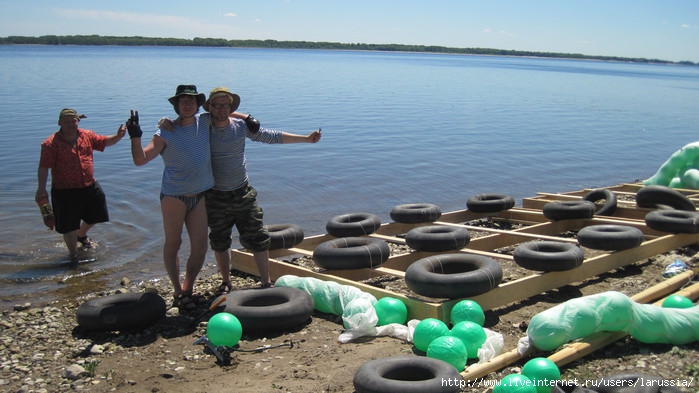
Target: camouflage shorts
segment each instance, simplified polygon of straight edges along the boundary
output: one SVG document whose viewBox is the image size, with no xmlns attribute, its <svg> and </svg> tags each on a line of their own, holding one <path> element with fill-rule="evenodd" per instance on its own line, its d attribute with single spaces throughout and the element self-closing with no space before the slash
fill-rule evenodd
<svg viewBox="0 0 699 393">
<path fill-rule="evenodd" d="M 232 241 L 232 231 L 233 225 L 238 229 L 240 245 L 253 252 L 258 252 L 268 250 L 270 245 L 270 238 L 268 232 L 264 227 L 263 220 L 263 211 L 258 205 L 256 200 L 257 192 L 253 187 L 247 185 L 233 191 L 220 191 L 212 189 L 206 192 L 206 203 L 208 223 L 210 230 L 209 236 L 211 248 L 215 251 L 221 252 L 226 251 L 230 248 Z"/>
</svg>

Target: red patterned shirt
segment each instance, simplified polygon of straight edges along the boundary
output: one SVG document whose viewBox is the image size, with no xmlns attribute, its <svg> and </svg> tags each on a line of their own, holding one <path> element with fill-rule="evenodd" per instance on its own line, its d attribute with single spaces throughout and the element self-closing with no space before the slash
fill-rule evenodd
<svg viewBox="0 0 699 393">
<path fill-rule="evenodd" d="M 94 184 L 93 150 L 104 151 L 107 137 L 97 134 L 90 130 L 78 129 L 78 137 L 75 145 L 68 143 L 61 132 L 57 132 L 42 142 L 41 148 L 40 167 L 51 169 L 52 187 L 58 189 L 83 188 Z"/>
</svg>

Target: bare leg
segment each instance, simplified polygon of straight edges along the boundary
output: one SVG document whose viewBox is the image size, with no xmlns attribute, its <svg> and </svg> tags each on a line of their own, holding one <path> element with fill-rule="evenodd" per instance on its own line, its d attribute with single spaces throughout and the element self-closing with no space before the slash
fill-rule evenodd
<svg viewBox="0 0 699 393">
<path fill-rule="evenodd" d="M 194 286 L 195 281 L 203 266 L 207 250 L 208 230 L 205 201 L 202 197 L 196 208 L 186 214 L 185 219 L 185 224 L 189 235 L 191 250 L 190 255 L 187 261 L 184 282 L 182 288 L 185 291 L 192 291 Z"/>
<path fill-rule="evenodd" d="M 87 236 L 87 232 L 96 224 L 89 224 L 84 222 L 83 221 L 79 230 L 77 230 L 77 237 L 83 237 Z"/>
<path fill-rule="evenodd" d="M 271 280 L 269 270 L 269 251 L 262 251 L 253 253 L 253 258 L 257 266 L 258 270 L 260 274 L 260 279 L 263 286 L 271 283 Z"/>
<path fill-rule="evenodd" d="M 75 258 L 77 255 L 77 235 L 78 231 L 77 230 L 69 232 L 63 234 L 64 241 L 68 249 L 70 258 Z"/>
<path fill-rule="evenodd" d="M 217 251 L 216 250 L 215 255 L 217 266 L 221 275 L 223 283 L 230 283 L 230 254 L 229 250 L 221 252 Z"/>
<path fill-rule="evenodd" d="M 186 213 L 186 208 L 184 203 L 178 199 L 166 196 L 161 201 L 161 208 L 163 219 L 163 223 L 165 238 L 163 249 L 163 260 L 166 271 L 174 289 L 174 294 L 176 298 L 182 291 L 179 273 L 178 253 L 182 242 L 181 236 Z"/>
</svg>

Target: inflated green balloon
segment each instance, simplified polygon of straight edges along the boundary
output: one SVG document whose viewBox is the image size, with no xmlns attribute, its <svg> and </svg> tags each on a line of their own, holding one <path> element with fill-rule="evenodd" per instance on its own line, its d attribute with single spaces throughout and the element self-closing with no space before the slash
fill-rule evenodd
<svg viewBox="0 0 699 393">
<path fill-rule="evenodd" d="M 421 351 L 426 352 L 431 342 L 435 339 L 442 336 L 448 336 L 450 332 L 446 324 L 441 320 L 434 318 L 426 318 L 418 323 L 415 328 L 413 334 L 413 342 L 416 348 Z"/>
<path fill-rule="evenodd" d="M 627 331 L 630 327 L 633 321 L 633 301 L 623 294 L 618 292 L 608 292 L 608 294 L 602 302 L 594 306 L 600 314 L 600 323 L 598 331 Z"/>
<path fill-rule="evenodd" d="M 667 308 L 680 308 L 678 309 L 690 308 L 694 306 L 693 302 L 689 298 L 679 295 L 671 295 L 666 298 L 662 303 L 662 307 Z"/>
<path fill-rule="evenodd" d="M 571 332 L 571 336 L 575 338 L 581 338 L 589 336 L 596 331 L 599 324 L 600 324 L 601 318 L 597 310 L 591 307 L 582 307 L 577 310 L 578 311 L 565 316 L 570 319 L 572 329 Z"/>
<path fill-rule="evenodd" d="M 442 336 L 435 339 L 430 343 L 426 352 L 426 356 L 428 357 L 442 360 L 454 366 L 458 372 L 463 371 L 467 361 L 467 350 L 462 341 L 456 337 L 448 336 Z"/>
<path fill-rule="evenodd" d="M 532 380 L 527 376 L 520 374 L 508 374 L 500 380 L 492 390 L 492 393 L 537 393 L 537 390 Z"/>
<path fill-rule="evenodd" d="M 392 323 L 405 324 L 408 316 L 408 311 L 406 305 L 400 299 L 389 297 L 385 297 L 378 300 L 374 305 L 378 318 L 378 325 L 381 326 Z"/>
<path fill-rule="evenodd" d="M 464 344 L 468 353 L 468 358 L 478 358 L 478 351 L 485 342 L 487 338 L 487 335 L 483 327 L 475 322 L 469 321 L 461 321 L 452 328 L 450 334 L 455 337 L 461 340 Z"/>
<path fill-rule="evenodd" d="M 233 347 L 238 343 L 242 336 L 242 326 L 237 317 L 229 313 L 221 312 L 211 317 L 207 325 L 206 332 L 209 341 L 215 346 L 220 346 Z"/>
<path fill-rule="evenodd" d="M 522 369 L 521 373 L 531 379 L 534 383 L 537 393 L 549 393 L 555 382 L 561 379 L 561 374 L 559 368 L 554 362 L 547 358 L 541 357 L 537 357 L 526 362 Z"/>
<path fill-rule="evenodd" d="M 455 304 L 450 313 L 451 324 L 453 326 L 462 321 L 471 321 L 483 326 L 485 319 L 484 313 L 480 305 L 474 301 L 466 299 L 467 300 L 462 300 Z"/>
</svg>

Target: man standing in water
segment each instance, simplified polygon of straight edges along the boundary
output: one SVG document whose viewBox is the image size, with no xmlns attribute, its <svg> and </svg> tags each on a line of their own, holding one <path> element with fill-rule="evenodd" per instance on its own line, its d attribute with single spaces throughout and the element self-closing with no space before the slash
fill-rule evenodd
<svg viewBox="0 0 699 393">
<path fill-rule="evenodd" d="M 256 120 L 250 116 L 244 120 L 229 116 L 239 107 L 240 97 L 224 87 L 219 87 L 212 90 L 203 108 L 210 113 L 212 126 L 210 137 L 212 160 L 212 167 L 215 180 L 215 186 L 206 192 L 206 207 L 210 231 L 209 238 L 223 282 L 216 293 L 225 294 L 233 289 L 230 280 L 230 252 L 232 227 L 236 225 L 241 245 L 252 252 L 259 271 L 262 287 L 267 288 L 272 286 L 269 271 L 269 255 L 270 237 L 263 225 L 263 212 L 256 201 L 257 191 L 249 184 L 244 151 L 246 138 L 259 142 L 271 144 L 280 143 L 317 143 L 321 137 L 320 129 L 305 136 L 262 128 Z"/>
<path fill-rule="evenodd" d="M 98 223 L 109 221 L 105 194 L 94 177 L 93 150 L 104 151 L 105 147 L 113 145 L 120 141 L 126 133 L 126 129 L 122 123 L 115 135 L 107 136 L 99 135 L 90 130 L 77 128 L 81 119 L 86 117 L 72 109 L 66 108 L 60 112 L 58 120 L 59 130 L 41 143 L 41 155 L 38 170 L 38 188 L 35 196 L 36 202 L 48 197 L 46 186 L 50 169 L 51 173 L 51 198 L 56 221 L 56 231 L 63 235 L 71 259 L 76 259 L 78 250 L 77 243 L 80 242 L 84 248 L 89 248 L 93 245 L 87 235 L 88 230 Z"/>
</svg>

